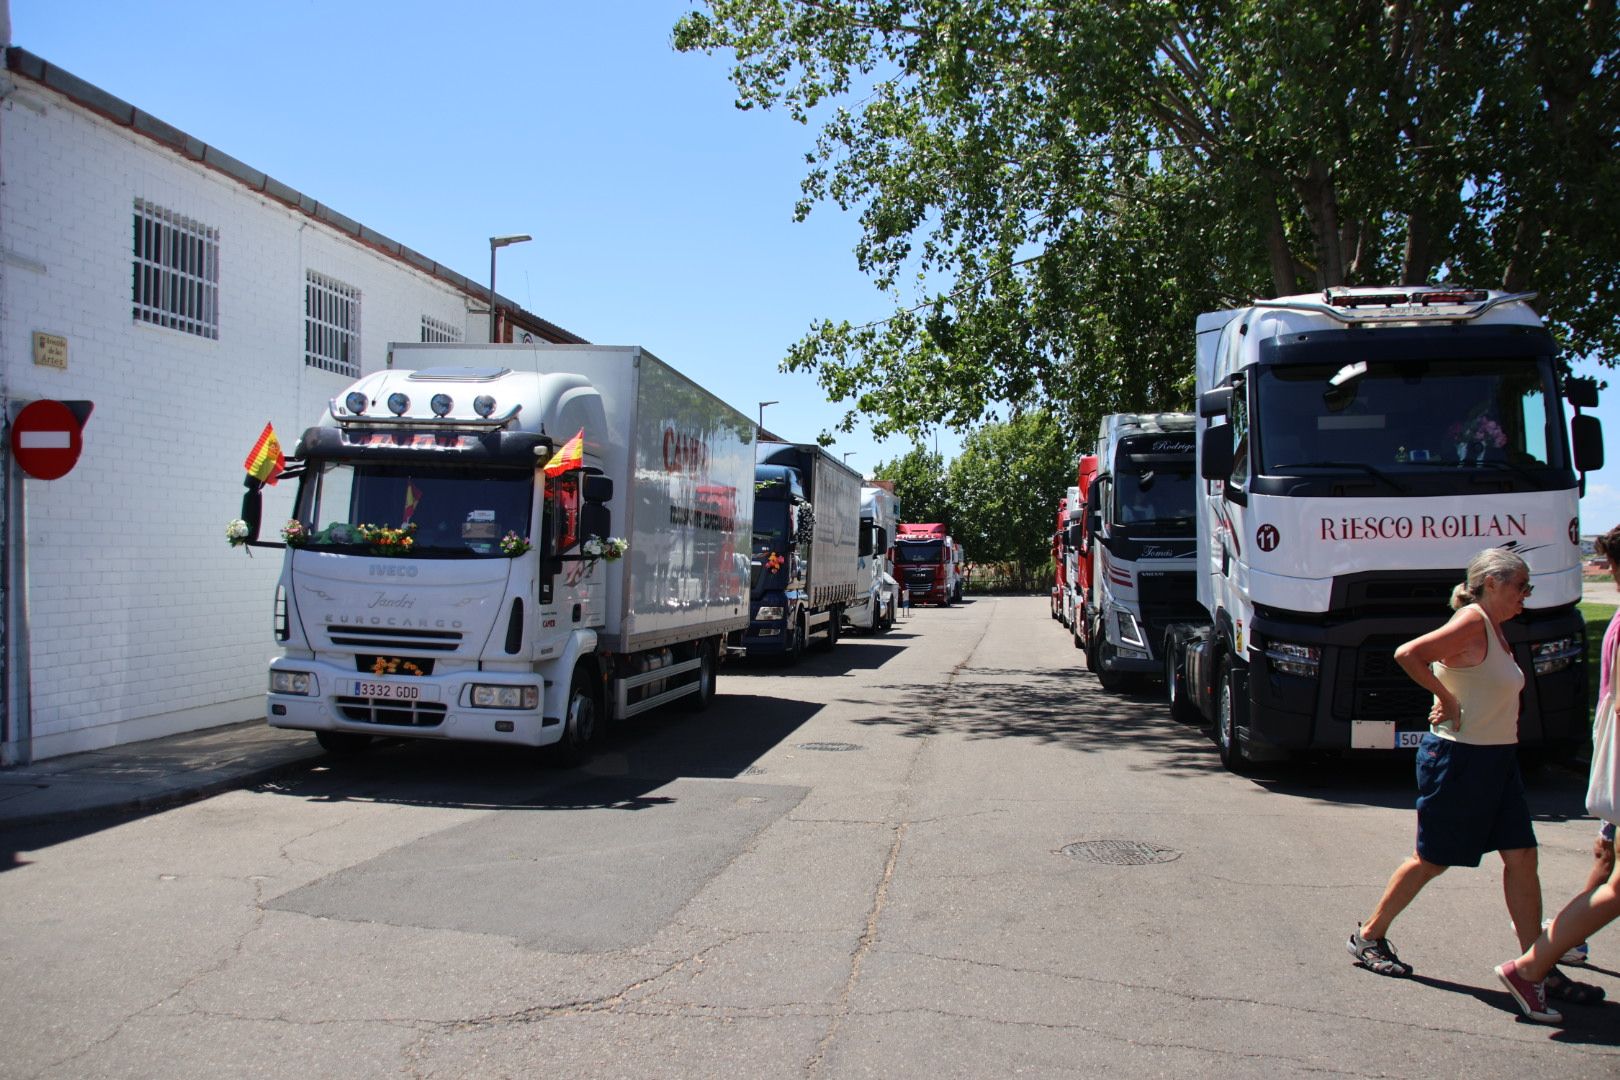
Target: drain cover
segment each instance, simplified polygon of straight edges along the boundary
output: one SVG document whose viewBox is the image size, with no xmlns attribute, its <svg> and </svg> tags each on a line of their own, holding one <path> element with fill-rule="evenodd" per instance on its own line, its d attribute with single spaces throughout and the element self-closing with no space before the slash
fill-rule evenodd
<svg viewBox="0 0 1620 1080">
<path fill-rule="evenodd" d="M 1062 854 L 1080 860 L 1109 865 L 1128 866 L 1170 862 L 1179 858 L 1182 852 L 1140 841 L 1126 840 L 1094 840 L 1071 843 L 1060 849 Z"/>
<path fill-rule="evenodd" d="M 810 742 L 802 744 L 798 744 L 798 748 L 803 750 L 837 752 L 859 750 L 863 748 L 857 744 L 845 742 Z"/>
</svg>

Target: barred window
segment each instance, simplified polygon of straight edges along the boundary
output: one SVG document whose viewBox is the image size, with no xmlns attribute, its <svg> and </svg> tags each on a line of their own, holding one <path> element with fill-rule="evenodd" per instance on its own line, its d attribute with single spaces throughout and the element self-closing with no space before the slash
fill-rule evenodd
<svg viewBox="0 0 1620 1080">
<path fill-rule="evenodd" d="M 462 328 L 450 322 L 423 315 L 421 321 L 421 341 L 436 343 L 460 343 L 463 339 L 463 332 Z"/>
<path fill-rule="evenodd" d="M 359 377 L 360 290 L 356 288 L 311 270 L 306 272 L 306 365 L 351 377 Z"/>
<path fill-rule="evenodd" d="M 219 231 L 138 198 L 134 200 L 133 227 L 132 301 L 134 320 L 217 340 L 219 335 Z"/>
</svg>

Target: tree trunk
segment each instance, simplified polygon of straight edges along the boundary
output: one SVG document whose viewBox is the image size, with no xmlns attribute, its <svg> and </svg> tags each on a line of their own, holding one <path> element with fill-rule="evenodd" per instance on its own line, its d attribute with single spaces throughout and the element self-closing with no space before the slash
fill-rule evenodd
<svg viewBox="0 0 1620 1080">
<path fill-rule="evenodd" d="M 1345 262 L 1340 239 L 1339 212 L 1331 172 L 1319 158 L 1313 158 L 1306 176 L 1295 182 L 1313 233 L 1317 286 L 1323 289 L 1345 284 Z"/>
</svg>

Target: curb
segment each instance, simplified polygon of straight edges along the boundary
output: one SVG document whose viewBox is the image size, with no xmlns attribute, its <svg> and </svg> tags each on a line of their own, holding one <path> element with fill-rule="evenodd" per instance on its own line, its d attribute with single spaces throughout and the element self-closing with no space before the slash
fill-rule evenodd
<svg viewBox="0 0 1620 1080">
<path fill-rule="evenodd" d="M 0 814 L 0 834 L 19 829 L 106 817 L 130 817 L 187 804 L 231 791 L 262 784 L 292 772 L 325 755 L 325 751 L 316 751 L 305 756 L 249 770 L 233 777 L 213 780 L 194 787 L 134 796 L 123 800 L 65 810 L 32 813 L 8 817 Z"/>
</svg>

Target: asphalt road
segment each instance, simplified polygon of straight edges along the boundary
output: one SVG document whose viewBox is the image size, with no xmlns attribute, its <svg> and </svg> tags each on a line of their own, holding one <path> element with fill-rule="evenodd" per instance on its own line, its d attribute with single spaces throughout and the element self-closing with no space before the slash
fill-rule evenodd
<svg viewBox="0 0 1620 1080">
<path fill-rule="evenodd" d="M 727 667 L 708 713 L 674 712 L 629 723 L 587 768 L 565 771 L 507 751 L 413 743 L 121 824 L 79 822 L 25 836 L 17 868 L 0 873 L 0 1077 L 835 1077 L 1166 1076 L 1613 1077 L 1620 1073 L 1620 1005 L 1572 1008 L 1562 1029 L 1521 1024 L 1490 969 L 1515 951 L 1495 868 L 1453 871 L 1435 882 L 1391 932 L 1418 977 L 1398 982 L 1352 968 L 1342 945 L 1412 841 L 1410 767 L 1330 764 L 1246 779 L 1222 771 L 1203 733 L 1172 723 L 1156 698 L 1102 694 L 1040 598 L 982 599 L 949 610 L 919 609 L 887 637 L 847 640 L 796 669 Z M 1579 779 L 1551 770 L 1532 780 L 1546 896 L 1561 903 L 1585 877 L 1593 825 L 1581 816 Z M 1620 997 L 1620 930 L 1596 938 L 1588 978 Z"/>
</svg>

